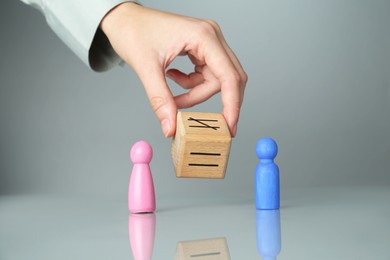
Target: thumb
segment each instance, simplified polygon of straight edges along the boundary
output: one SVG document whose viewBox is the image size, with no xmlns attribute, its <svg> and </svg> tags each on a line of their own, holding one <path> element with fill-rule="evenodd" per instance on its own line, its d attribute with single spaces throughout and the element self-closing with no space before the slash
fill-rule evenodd
<svg viewBox="0 0 390 260">
<path fill-rule="evenodd" d="M 157 66 L 153 69 L 148 69 L 142 70 L 148 73 L 142 72 L 138 73 L 140 79 L 143 84 L 150 102 L 151 106 L 160 122 L 164 136 L 167 137 L 171 137 L 175 134 L 176 128 L 176 123 L 177 107 L 172 94 L 166 82 L 165 75 L 163 70 Z"/>
</svg>

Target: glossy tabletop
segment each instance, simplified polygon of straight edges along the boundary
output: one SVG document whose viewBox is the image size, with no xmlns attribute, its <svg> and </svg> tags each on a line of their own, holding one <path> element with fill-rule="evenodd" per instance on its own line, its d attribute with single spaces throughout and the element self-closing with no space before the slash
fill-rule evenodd
<svg viewBox="0 0 390 260">
<path fill-rule="evenodd" d="M 390 187 L 361 187 L 330 187 L 289 190 L 282 190 L 282 208 L 278 211 L 255 211 L 253 199 L 236 197 L 192 198 L 177 198 L 165 196 L 157 197 L 157 211 L 153 214 L 128 214 L 126 200 L 48 196 L 0 196 L 0 260 L 37 259 L 95 259 L 181 259 L 203 260 L 222 259 L 385 259 L 390 259 Z"/>
</svg>

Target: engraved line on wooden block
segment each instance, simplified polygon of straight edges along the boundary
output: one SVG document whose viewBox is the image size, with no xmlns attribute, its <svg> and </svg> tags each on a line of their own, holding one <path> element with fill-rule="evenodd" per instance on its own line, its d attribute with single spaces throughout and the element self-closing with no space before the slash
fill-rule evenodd
<svg viewBox="0 0 390 260">
<path fill-rule="evenodd" d="M 213 153 L 197 152 L 190 152 L 191 155 L 197 155 L 212 156 L 221 156 L 221 153 Z"/>
<path fill-rule="evenodd" d="M 192 166 L 207 167 L 219 167 L 219 165 L 217 164 L 201 164 L 193 163 L 189 163 L 188 166 Z"/>
<path fill-rule="evenodd" d="M 194 119 L 193 117 L 189 117 L 188 120 L 189 121 L 199 121 L 214 122 L 218 122 L 218 120 L 216 119 Z"/>
<path fill-rule="evenodd" d="M 193 127 L 206 128 L 210 128 L 214 130 L 219 130 L 217 129 L 221 127 L 216 126 L 211 126 L 203 122 L 203 121 L 210 122 L 218 122 L 218 120 L 210 119 L 197 119 L 190 117 L 189 116 L 188 121 L 194 121 L 202 125 L 189 125 L 189 127 Z"/>
<path fill-rule="evenodd" d="M 189 127 L 198 128 L 210 128 L 214 130 L 219 130 L 217 129 L 221 127 L 216 126 L 213 127 L 209 126 L 203 126 L 189 125 Z"/>
<path fill-rule="evenodd" d="M 213 252 L 209 253 L 197 254 L 190 255 L 191 258 L 196 257 L 211 256 L 215 255 L 219 255 L 222 253 L 218 252 Z"/>
</svg>

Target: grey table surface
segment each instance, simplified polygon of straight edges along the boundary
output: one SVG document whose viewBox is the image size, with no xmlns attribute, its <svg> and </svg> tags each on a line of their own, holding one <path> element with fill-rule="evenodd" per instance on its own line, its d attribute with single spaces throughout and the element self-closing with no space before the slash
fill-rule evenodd
<svg viewBox="0 0 390 260">
<path fill-rule="evenodd" d="M 155 222 L 154 245 L 151 259 L 269 259 L 262 256 L 265 247 L 278 242 L 278 233 L 280 228 L 280 251 L 275 259 L 390 259 L 390 186 L 367 187 L 336 187 L 306 188 L 283 191 L 280 211 L 275 216 L 281 218 L 260 223 L 259 212 L 255 210 L 253 199 L 246 198 L 216 196 L 212 198 L 179 198 L 163 196 L 157 198 L 158 209 L 155 213 Z M 32 195 L 0 196 L 0 260 L 37 259 L 135 259 L 130 244 L 129 216 L 126 199 L 75 197 L 77 196 Z M 206 253 L 185 257 L 182 251 L 189 244 L 192 251 L 199 247 L 204 247 Z M 218 247 L 215 241 L 224 242 L 224 249 Z"/>
</svg>

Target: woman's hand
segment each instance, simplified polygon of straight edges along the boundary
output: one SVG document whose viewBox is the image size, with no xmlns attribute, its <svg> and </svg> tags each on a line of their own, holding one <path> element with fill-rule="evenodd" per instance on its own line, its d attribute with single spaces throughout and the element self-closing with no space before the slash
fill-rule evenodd
<svg viewBox="0 0 390 260">
<path fill-rule="evenodd" d="M 176 128 L 176 119 L 177 109 L 191 107 L 205 101 L 221 90 L 223 108 L 222 112 L 226 120 L 232 136 L 236 135 L 238 120 L 243 99 L 247 76 L 235 55 L 227 44 L 218 25 L 212 21 L 182 16 L 152 9 L 132 3 L 123 3 L 115 8 L 106 15 L 101 24 L 101 28 L 105 33 L 113 47 L 122 59 L 134 69 L 143 84 L 153 109 L 160 121 L 164 135 L 169 137 L 174 135 Z M 179 55 L 188 55 L 194 66 L 194 72 L 186 74 L 176 69 L 170 69 L 166 71 L 170 63 Z M 171 92 L 166 81 L 166 76 L 173 80 L 182 87 L 188 91 L 183 94 L 174 97 Z"/>
</svg>

